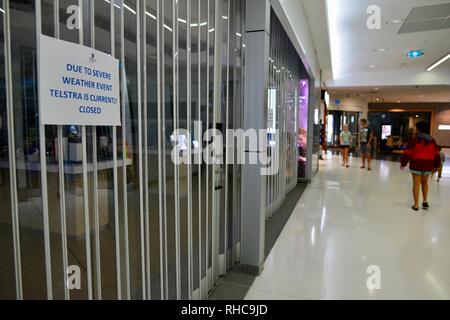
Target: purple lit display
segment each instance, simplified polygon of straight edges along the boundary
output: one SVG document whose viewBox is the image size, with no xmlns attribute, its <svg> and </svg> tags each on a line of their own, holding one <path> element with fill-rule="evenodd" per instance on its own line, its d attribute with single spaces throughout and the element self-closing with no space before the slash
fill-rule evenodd
<svg viewBox="0 0 450 320">
<path fill-rule="evenodd" d="M 298 178 L 306 178 L 307 147 L 308 116 L 309 100 L 309 80 L 301 80 L 300 83 L 299 97 L 298 118 L 298 148 L 299 152 L 298 165 Z"/>
</svg>

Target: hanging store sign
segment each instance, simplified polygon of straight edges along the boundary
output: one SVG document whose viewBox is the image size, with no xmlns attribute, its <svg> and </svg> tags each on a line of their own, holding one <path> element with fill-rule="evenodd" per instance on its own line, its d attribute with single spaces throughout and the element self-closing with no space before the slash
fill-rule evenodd
<svg viewBox="0 0 450 320">
<path fill-rule="evenodd" d="M 120 100 L 119 77 L 119 61 L 113 57 L 109 55 L 91 48 L 41 35 L 39 49 L 40 53 L 39 62 L 39 81 L 40 115 L 41 123 L 45 125 L 76 125 L 99 126 L 120 126 Z"/>
</svg>

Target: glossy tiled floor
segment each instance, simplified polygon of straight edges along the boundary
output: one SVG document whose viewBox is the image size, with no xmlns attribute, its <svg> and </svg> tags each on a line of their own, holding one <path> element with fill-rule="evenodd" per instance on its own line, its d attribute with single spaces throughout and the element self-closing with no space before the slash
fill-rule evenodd
<svg viewBox="0 0 450 320">
<path fill-rule="evenodd" d="M 430 185 L 430 201 L 432 208 L 427 212 L 413 213 L 410 193 L 411 181 L 408 171 L 400 171 L 398 163 L 386 161 L 374 161 L 372 172 L 360 170 L 360 159 L 352 159 L 351 168 L 347 169 L 340 166 L 338 157 L 329 155 L 327 160 L 321 161 L 321 171 L 305 192 L 266 261 L 263 273 L 255 280 L 245 299 L 450 299 L 450 167 L 448 162 L 444 174 L 444 178 L 439 184 L 433 180 Z M 379 266 L 381 289 L 368 290 L 367 281 L 370 276 L 367 272 L 370 266 Z"/>
</svg>

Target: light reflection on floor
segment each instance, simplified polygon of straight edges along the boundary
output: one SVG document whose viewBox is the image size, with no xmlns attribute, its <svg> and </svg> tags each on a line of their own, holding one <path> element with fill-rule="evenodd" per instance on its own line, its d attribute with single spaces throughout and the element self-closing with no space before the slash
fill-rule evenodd
<svg viewBox="0 0 450 320">
<path fill-rule="evenodd" d="M 414 213 L 411 209 L 410 176 L 407 170 L 400 171 L 398 162 L 374 161 L 372 172 L 360 170 L 361 160 L 355 157 L 351 161 L 351 169 L 342 168 L 338 157 L 328 154 L 327 160 L 321 161 L 319 174 L 305 192 L 265 263 L 265 270 L 256 280 L 247 295 L 248 299 L 450 299 L 450 213 L 448 199 L 450 192 L 450 164 L 447 160 L 443 178 L 439 184 L 434 179 L 430 184 L 430 201 L 432 208 L 427 212 Z M 380 268 L 381 289 L 368 289 L 367 283 L 370 275 L 366 272 L 372 265 Z"/>
</svg>

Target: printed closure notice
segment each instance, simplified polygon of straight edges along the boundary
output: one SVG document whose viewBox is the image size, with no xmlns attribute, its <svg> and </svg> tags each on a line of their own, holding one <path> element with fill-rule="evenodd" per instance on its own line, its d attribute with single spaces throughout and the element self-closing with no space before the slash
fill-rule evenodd
<svg viewBox="0 0 450 320">
<path fill-rule="evenodd" d="M 43 125 L 65 125 L 120 126 L 120 103 L 119 72 L 119 61 L 113 57 L 109 55 L 91 48 L 41 35 L 40 39 L 39 76 L 39 84 L 40 118 Z"/>
</svg>

